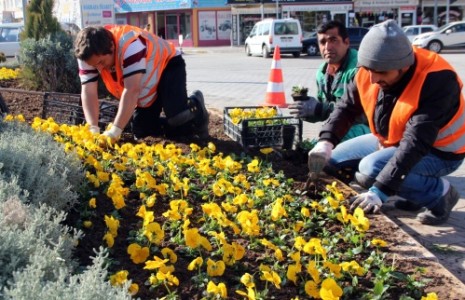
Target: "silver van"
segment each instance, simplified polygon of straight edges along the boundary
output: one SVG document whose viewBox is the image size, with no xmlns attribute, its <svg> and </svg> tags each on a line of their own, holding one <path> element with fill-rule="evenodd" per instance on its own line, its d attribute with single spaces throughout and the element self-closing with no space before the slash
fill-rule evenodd
<svg viewBox="0 0 465 300">
<path fill-rule="evenodd" d="M 3 24 L 0 24 L 0 52 L 4 53 L 6 57 L 13 57 L 18 55 L 20 47 L 19 42 L 19 35 L 24 27 L 23 23 L 7 23 Z"/>
<path fill-rule="evenodd" d="M 299 57 L 302 50 L 302 32 L 299 20 L 291 18 L 286 19 L 265 19 L 256 23 L 245 41 L 245 51 L 248 56 L 255 55 L 260 55 L 266 58 L 270 57 L 274 52 L 276 46 L 279 46 L 281 54 L 291 54 L 295 57 Z"/>
</svg>

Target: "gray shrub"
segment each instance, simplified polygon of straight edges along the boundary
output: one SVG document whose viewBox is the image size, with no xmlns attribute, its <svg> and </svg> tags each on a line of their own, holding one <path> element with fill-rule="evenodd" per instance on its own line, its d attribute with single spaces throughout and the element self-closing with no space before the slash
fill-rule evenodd
<svg viewBox="0 0 465 300">
<path fill-rule="evenodd" d="M 14 122 L 0 122 L 0 173 L 5 181 L 16 181 L 21 190 L 25 191 L 20 198 L 27 202 L 36 204 L 45 203 L 58 210 L 66 211 L 78 201 L 78 192 L 84 180 L 82 165 L 77 156 L 64 153 L 63 146 L 53 141 L 50 135 L 36 132 L 26 124 Z"/>
<path fill-rule="evenodd" d="M 52 208 L 46 205 L 42 205 L 35 207 L 29 205 L 25 205 L 18 200 L 10 199 L 0 203 L 0 260 L 2 267 L 0 270 L 0 286 L 6 286 L 10 284 L 13 272 L 27 268 L 35 257 L 43 262 L 41 269 L 43 273 L 43 279 L 52 281 L 57 279 L 57 272 L 64 264 L 70 268 L 74 268 L 78 265 L 76 261 L 72 261 L 72 253 L 78 241 L 82 236 L 81 232 L 75 229 L 62 224 L 66 215 L 63 211 L 59 212 Z M 21 210 L 25 214 L 24 222 L 18 223 L 11 221 L 11 215 L 22 216 Z"/>
<path fill-rule="evenodd" d="M 84 272 L 76 275 L 69 275 L 73 273 L 67 268 L 65 264 L 62 267 L 55 269 L 56 280 L 52 281 L 45 281 L 46 273 L 42 268 L 48 261 L 53 260 L 53 255 L 45 258 L 42 256 L 34 256 L 29 266 L 21 272 L 15 272 L 14 277 L 14 284 L 9 288 L 5 290 L 4 299 L 13 300 L 47 299 L 54 300 L 106 300 L 110 299 L 115 300 L 128 300 L 133 298 L 126 292 L 128 287 L 129 283 L 119 288 L 112 287 L 107 279 L 107 272 L 105 266 L 107 255 L 103 249 L 101 249 L 93 260 L 93 264 L 87 268 Z"/>
</svg>

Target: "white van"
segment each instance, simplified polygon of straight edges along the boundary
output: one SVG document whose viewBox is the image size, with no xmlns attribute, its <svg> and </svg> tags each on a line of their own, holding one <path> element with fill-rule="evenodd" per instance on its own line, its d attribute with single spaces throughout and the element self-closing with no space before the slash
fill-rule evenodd
<svg viewBox="0 0 465 300">
<path fill-rule="evenodd" d="M 279 46 L 281 54 L 291 54 L 295 57 L 299 57 L 302 50 L 302 32 L 299 20 L 291 18 L 286 19 L 265 19 L 256 23 L 245 41 L 245 51 L 248 56 L 255 55 L 261 55 L 265 58 L 270 57 L 274 52 L 276 46 Z"/>
<path fill-rule="evenodd" d="M 12 57 L 17 56 L 20 48 L 19 41 L 19 35 L 22 31 L 24 27 L 23 23 L 6 23 L 4 24 L 0 24 L 0 52 L 4 53 L 6 57 Z"/>
</svg>

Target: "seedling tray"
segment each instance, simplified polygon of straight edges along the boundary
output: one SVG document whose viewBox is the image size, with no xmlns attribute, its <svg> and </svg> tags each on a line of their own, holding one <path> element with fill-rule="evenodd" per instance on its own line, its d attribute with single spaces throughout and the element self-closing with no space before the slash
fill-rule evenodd
<svg viewBox="0 0 465 300">
<path fill-rule="evenodd" d="M 254 118 L 244 119 L 237 124 L 234 124 L 230 115 L 230 110 L 237 108 L 245 110 L 255 110 L 261 108 L 261 106 L 243 106 L 239 107 L 224 107 L 224 130 L 226 135 L 246 148 L 263 148 L 270 147 L 286 149 L 292 149 L 298 142 L 302 141 L 302 120 L 288 116 L 283 116 L 278 107 L 272 107 L 277 110 L 277 116 L 269 118 Z"/>
<path fill-rule="evenodd" d="M 42 117 L 45 119 L 51 117 L 58 123 L 63 124 L 77 125 L 86 123 L 80 99 L 80 95 L 76 94 L 58 93 L 45 93 Z M 109 123 L 113 121 L 116 115 L 118 107 L 117 101 L 99 100 L 100 105 L 99 126 L 103 132 Z"/>
</svg>

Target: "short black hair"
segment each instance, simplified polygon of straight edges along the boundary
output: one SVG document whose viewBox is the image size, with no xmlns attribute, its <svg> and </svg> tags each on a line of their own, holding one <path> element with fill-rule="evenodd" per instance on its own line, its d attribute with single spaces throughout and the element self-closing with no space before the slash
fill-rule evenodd
<svg viewBox="0 0 465 300">
<path fill-rule="evenodd" d="M 338 32 L 342 39 L 344 40 L 349 37 L 348 36 L 348 32 L 346 26 L 342 23 L 336 20 L 332 20 L 321 24 L 317 27 L 317 33 L 319 34 L 323 34 L 327 32 L 327 31 L 331 29 L 338 28 Z"/>
</svg>

